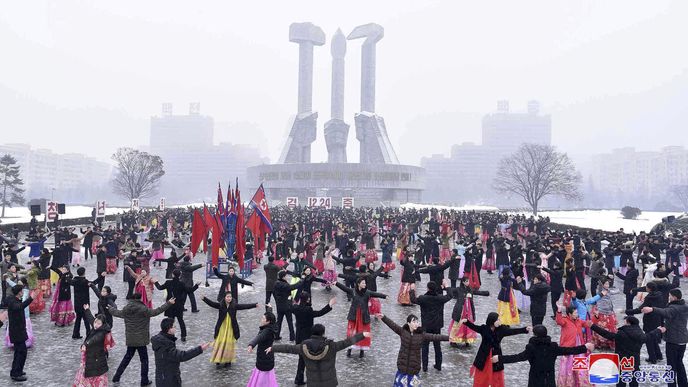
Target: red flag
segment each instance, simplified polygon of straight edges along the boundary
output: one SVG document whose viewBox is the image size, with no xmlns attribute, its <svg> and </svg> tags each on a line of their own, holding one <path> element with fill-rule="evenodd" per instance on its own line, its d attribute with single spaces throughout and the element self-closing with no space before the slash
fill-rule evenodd
<svg viewBox="0 0 688 387">
<path fill-rule="evenodd" d="M 237 178 L 235 191 L 236 197 L 235 196 L 237 216 L 236 229 L 236 240 L 235 249 L 240 269 L 243 268 L 245 252 L 245 230 L 244 211 L 244 207 L 241 201 L 239 188 L 238 187 L 238 180 Z"/>
<path fill-rule="evenodd" d="M 206 226 L 198 210 L 194 210 L 192 227 L 191 248 L 191 252 L 192 258 L 196 254 L 199 248 L 202 241 L 206 240 L 207 230 Z"/>
<path fill-rule="evenodd" d="M 214 218 L 210 213 L 210 212 L 204 203 L 203 217 L 206 227 L 206 231 L 208 232 L 213 231 L 214 226 L 215 222 Z M 207 234 L 206 232 L 206 236 L 203 241 L 203 249 L 204 253 L 208 251 L 207 246 Z"/>
<path fill-rule="evenodd" d="M 220 184 L 218 181 L 217 206 L 217 214 L 224 215 L 225 209 L 224 211 L 223 202 L 223 197 Z"/>
<path fill-rule="evenodd" d="M 265 234 L 272 231 L 271 217 L 263 186 L 262 183 L 249 203 L 253 211 L 247 223 L 247 227 L 251 230 L 255 240 L 255 246 L 256 250 L 265 250 Z"/>
</svg>

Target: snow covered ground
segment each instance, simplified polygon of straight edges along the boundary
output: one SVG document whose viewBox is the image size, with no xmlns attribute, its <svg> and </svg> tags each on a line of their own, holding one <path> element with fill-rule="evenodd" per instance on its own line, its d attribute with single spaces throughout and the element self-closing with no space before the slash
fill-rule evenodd
<svg viewBox="0 0 688 387">
<path fill-rule="evenodd" d="M 616 231 L 622 227 L 627 232 L 633 232 L 648 231 L 664 217 L 671 215 L 678 216 L 682 213 L 672 212 L 644 212 L 635 220 L 623 219 L 619 210 L 581 210 L 577 211 L 543 211 L 538 214 L 550 217 L 552 222 L 574 226 L 598 229 L 609 231 Z M 29 222 L 31 218 L 28 208 L 24 207 L 8 208 L 6 210 L 6 218 L 1 219 L 1 224 L 8 224 Z M 440 206 L 433 206 L 420 204 L 408 203 L 401 206 L 405 208 L 425 208 L 432 207 L 440 209 L 467 211 L 498 211 L 498 207 L 471 205 L 458 207 Z M 65 215 L 61 215 L 61 219 L 68 219 L 84 217 L 90 217 L 92 208 L 88 206 L 67 206 Z M 112 207 L 105 210 L 107 215 L 117 214 L 129 209 Z M 202 203 L 189 204 L 202 206 Z M 38 219 L 43 221 L 43 214 Z M 183 205 L 174 207 L 187 207 Z"/>
</svg>

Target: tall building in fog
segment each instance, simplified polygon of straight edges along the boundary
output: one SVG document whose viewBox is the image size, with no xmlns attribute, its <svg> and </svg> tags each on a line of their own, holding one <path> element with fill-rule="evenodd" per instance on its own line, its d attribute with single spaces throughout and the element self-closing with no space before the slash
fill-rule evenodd
<svg viewBox="0 0 688 387">
<path fill-rule="evenodd" d="M 688 149 L 681 146 L 666 146 L 657 151 L 637 151 L 631 147 L 615 149 L 606 154 L 597 154 L 592 157 L 592 164 L 593 168 L 591 177 L 594 199 L 603 206 L 612 207 L 619 207 L 627 205 L 637 206 L 644 210 L 658 209 L 663 210 L 666 203 L 671 203 L 673 198 L 669 190 L 671 186 L 688 184 Z"/>
<path fill-rule="evenodd" d="M 450 157 L 438 154 L 421 159 L 421 166 L 426 169 L 426 187 L 424 198 L 431 202 L 460 204 L 465 203 L 492 203 L 495 196 L 491 186 L 499 161 L 517 150 L 519 146 L 525 143 L 532 143 L 551 146 L 551 116 L 540 114 L 540 106 L 538 101 L 529 101 L 526 110 L 522 112 L 510 112 L 508 101 L 500 100 L 497 104 L 497 110 L 484 116 L 482 120 L 482 144 L 467 142 L 452 146 Z"/>
<path fill-rule="evenodd" d="M 81 154 L 72 153 L 58 154 L 46 149 L 32 149 L 29 144 L 16 143 L 0 145 L 0 155 L 10 154 L 16 159 L 20 167 L 21 177 L 24 181 L 25 196 L 27 200 L 42 198 L 48 199 L 52 197 L 57 200 L 69 203 L 90 203 L 103 198 L 110 192 L 109 183 L 111 176 L 111 165 Z"/>
<path fill-rule="evenodd" d="M 162 110 L 162 115 L 151 117 L 150 142 L 148 149 L 152 154 L 158 155 L 163 159 L 165 172 L 161 182 L 160 195 L 167 198 L 168 202 L 208 201 L 212 202 L 216 196 L 217 184 L 221 182 L 223 193 L 230 179 L 233 187 L 235 178 L 239 177 L 239 183 L 246 187 L 246 167 L 268 162 L 259 156 L 259 150 L 251 146 L 226 143 L 214 144 L 214 118 L 200 114 L 200 103 L 190 103 L 188 115 L 174 115 L 172 104 L 164 103 Z"/>
</svg>

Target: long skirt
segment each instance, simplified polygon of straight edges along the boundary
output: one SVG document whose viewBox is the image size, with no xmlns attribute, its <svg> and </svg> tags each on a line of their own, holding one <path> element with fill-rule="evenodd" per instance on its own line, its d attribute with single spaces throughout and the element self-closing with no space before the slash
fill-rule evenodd
<svg viewBox="0 0 688 387">
<path fill-rule="evenodd" d="M 388 261 L 390 262 L 386 262 L 382 263 L 383 270 L 386 274 L 387 273 L 396 269 L 396 264 L 392 261 Z"/>
<path fill-rule="evenodd" d="M 599 313 L 597 318 L 593 313 L 591 318 L 592 322 L 610 332 L 615 333 L 617 332 L 617 320 L 615 314 L 603 314 Z M 609 340 L 603 337 L 598 334 L 593 332 L 592 341 L 596 348 L 607 348 L 614 349 L 616 343 L 612 340 Z"/>
<path fill-rule="evenodd" d="M 471 366 L 470 373 L 474 380 L 473 385 L 475 387 L 504 387 L 504 371 L 493 371 L 491 359 L 492 357 L 492 350 L 490 349 L 482 371 L 475 366 Z"/>
<path fill-rule="evenodd" d="M 210 362 L 218 364 L 233 363 L 236 359 L 236 353 L 235 348 L 236 344 L 236 340 L 233 333 L 231 318 L 226 316 L 215 339 L 213 350 L 210 360 Z"/>
<path fill-rule="evenodd" d="M 262 371 L 254 368 L 251 375 L 246 387 L 278 387 L 278 385 L 274 369 L 267 371 Z"/>
<path fill-rule="evenodd" d="M 367 249 L 365 255 L 365 259 L 366 263 L 372 262 L 376 262 L 378 260 L 378 256 L 376 251 L 373 249 Z"/>
<path fill-rule="evenodd" d="M 363 323 L 362 312 L 360 308 L 358 308 L 356 314 L 356 320 L 353 321 L 349 320 L 347 326 L 347 338 L 354 336 L 359 333 L 370 332 L 370 323 Z M 371 337 L 367 337 L 356 343 L 352 347 L 352 349 L 357 350 L 369 350 L 371 343 Z"/>
<path fill-rule="evenodd" d="M 317 272 L 322 273 L 324 272 L 324 266 L 323 259 L 317 259 L 314 261 L 314 265 L 317 271 Z"/>
<path fill-rule="evenodd" d="M 73 387 L 107 387 L 108 383 L 108 373 L 106 372 L 99 376 L 87 377 L 84 375 L 85 371 L 85 360 L 86 352 L 81 352 L 81 359 L 80 366 L 77 372 L 73 383 Z M 112 336 L 109 332 L 105 337 L 105 347 L 106 353 L 110 348 L 114 347 L 114 339 L 113 341 Z"/>
<path fill-rule="evenodd" d="M 29 306 L 29 310 L 31 314 L 37 314 L 43 312 L 45 309 L 45 301 L 42 292 L 40 284 L 37 288 L 30 291 L 30 295 L 33 300 Z"/>
<path fill-rule="evenodd" d="M 114 274 L 117 270 L 117 258 L 115 257 L 107 257 L 106 260 L 106 273 L 109 274 Z"/>
<path fill-rule="evenodd" d="M 71 265 L 76 266 L 80 266 L 81 260 L 81 253 L 79 252 L 72 252 L 72 254 Z"/>
<path fill-rule="evenodd" d="M 71 325 L 75 319 L 75 315 L 73 305 L 71 299 L 63 301 L 59 301 L 58 298 L 60 287 L 60 283 L 56 284 L 56 289 L 53 295 L 52 304 L 50 308 L 51 322 L 53 322 L 58 326 L 64 326 Z"/>
<path fill-rule="evenodd" d="M 396 256 L 399 261 L 403 260 L 404 256 L 402 248 L 397 248 Z"/>
<path fill-rule="evenodd" d="M 321 284 L 323 287 L 332 286 L 336 283 L 338 278 L 336 270 L 324 270 L 323 272 L 322 279 L 326 281 L 326 282 Z"/>
<path fill-rule="evenodd" d="M 511 301 L 507 302 L 499 300 L 497 306 L 497 312 L 499 315 L 499 319 L 502 325 L 516 325 L 520 324 L 520 318 L 519 313 L 514 301 L 514 295 L 512 289 L 511 296 Z"/>
<path fill-rule="evenodd" d="M 517 306 L 521 311 L 525 311 L 529 310 L 530 306 L 530 297 L 523 294 L 521 291 L 517 290 L 513 290 L 514 293 Z"/>
<path fill-rule="evenodd" d="M 464 324 L 462 324 L 457 321 L 451 320 L 449 327 L 449 339 L 450 343 L 455 343 L 459 344 L 476 342 L 477 337 L 477 333 L 471 329 L 470 329 Z M 461 319 L 465 319 L 472 323 L 475 321 L 471 310 L 470 301 L 467 297 L 462 308 Z"/>
<path fill-rule="evenodd" d="M 50 279 L 43 279 L 38 281 L 38 286 L 42 293 L 42 297 L 45 298 L 49 298 L 52 294 L 52 285 L 51 287 Z"/>
<path fill-rule="evenodd" d="M 59 280 L 59 275 L 55 272 L 51 270 L 50 273 L 50 283 L 53 285 L 57 284 L 57 283 Z"/>
<path fill-rule="evenodd" d="M 297 277 L 292 277 L 290 281 L 291 286 L 292 285 L 300 282 L 300 279 Z M 291 298 L 294 299 L 295 299 L 298 289 L 296 289 L 291 292 Z"/>
<path fill-rule="evenodd" d="M 575 355 L 560 356 L 559 370 L 556 385 L 559 387 L 590 387 L 588 371 L 572 371 L 574 359 Z"/>
<path fill-rule="evenodd" d="M 400 288 L 397 299 L 398 303 L 402 305 L 411 305 L 410 296 L 410 287 L 411 283 L 408 283 L 402 282 Z"/>
<path fill-rule="evenodd" d="M 368 302 L 369 314 L 372 316 L 381 313 L 381 304 L 378 298 L 370 297 Z"/>
<path fill-rule="evenodd" d="M 27 338 L 25 342 L 27 348 L 31 348 L 34 342 L 34 337 L 31 320 L 28 316 L 25 319 Z M 9 348 L 13 348 L 14 344 L 10 342 L 9 333 L 9 324 L 7 324 L 5 335 L 5 346 Z"/>
<path fill-rule="evenodd" d="M 164 253 L 162 249 L 160 250 L 154 250 L 151 255 L 151 259 L 154 260 L 160 260 L 165 259 Z"/>
<path fill-rule="evenodd" d="M 397 371 L 394 380 L 393 387 L 416 387 L 421 386 L 421 380 L 419 375 L 411 375 L 402 373 L 399 371 Z"/>
<path fill-rule="evenodd" d="M 451 257 L 451 250 L 447 247 L 443 247 L 440 251 L 440 257 L 439 255 L 440 261 L 440 263 L 443 264 Z"/>
</svg>

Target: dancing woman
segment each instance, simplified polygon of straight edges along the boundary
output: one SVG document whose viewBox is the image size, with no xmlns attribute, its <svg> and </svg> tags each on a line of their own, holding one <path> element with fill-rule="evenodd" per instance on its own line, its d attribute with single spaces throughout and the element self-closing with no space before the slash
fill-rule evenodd
<svg viewBox="0 0 688 387">
<path fill-rule="evenodd" d="M 349 288 L 338 282 L 335 284 L 338 288 L 348 294 L 352 299 L 349 311 L 347 317 L 348 322 L 347 329 L 347 337 L 353 337 L 359 333 L 370 332 L 370 317 L 368 304 L 371 297 L 387 299 L 387 295 L 371 291 L 366 289 L 366 279 L 361 277 L 356 280 L 355 289 Z M 351 356 L 351 350 L 356 349 L 360 350 L 359 357 L 364 357 L 364 351 L 369 350 L 371 343 L 371 337 L 369 336 L 358 342 L 354 343 L 353 347 L 348 349 L 347 356 Z"/>
<path fill-rule="evenodd" d="M 498 294 L 498 300 L 497 311 L 501 323 L 505 325 L 515 325 L 520 323 L 519 311 L 516 305 L 515 298 L 513 291 L 513 287 L 516 281 L 511 275 L 511 270 L 507 267 L 502 270 L 500 277 L 501 288 Z"/>
<path fill-rule="evenodd" d="M 86 323 L 92 326 L 81 347 L 81 362 L 73 383 L 73 387 L 96 387 L 107 386 L 108 380 L 108 365 L 107 360 L 109 351 L 115 344 L 110 331 L 111 327 L 106 321 L 105 317 L 100 314 L 94 318 L 90 310 L 88 305 L 83 305 Z"/>
<path fill-rule="evenodd" d="M 209 306 L 218 310 L 218 316 L 214 331 L 214 341 L 213 350 L 210 361 L 215 363 L 218 368 L 222 366 L 229 368 L 236 359 L 235 345 L 240 336 L 240 331 L 236 313 L 239 310 L 245 310 L 259 307 L 258 303 L 246 304 L 239 304 L 233 300 L 231 292 L 226 292 L 221 302 L 213 301 L 204 296 L 202 300 Z"/>
<path fill-rule="evenodd" d="M 458 348 L 459 344 L 463 344 L 467 347 L 477 339 L 477 332 L 469 328 L 465 325 L 458 322 L 464 319 L 473 323 L 475 320 L 475 308 L 473 298 L 474 295 L 489 296 L 489 291 L 482 291 L 469 287 L 469 277 L 463 277 L 458 288 L 450 288 L 450 294 L 457 300 L 452 311 L 452 320 L 449 326 L 449 336 L 450 346 Z"/>
<path fill-rule="evenodd" d="M 129 266 L 125 265 L 125 268 L 133 279 L 134 285 L 134 292 L 142 294 L 141 300 L 147 307 L 152 309 L 152 301 L 154 285 L 156 281 L 150 276 L 146 270 L 141 270 L 140 274 L 138 274 Z"/>
<path fill-rule="evenodd" d="M 505 337 L 518 334 L 524 334 L 530 331 L 531 327 L 513 328 L 501 324 L 499 315 L 495 312 L 490 312 L 487 317 L 485 324 L 479 326 L 465 319 L 458 321 L 462 324 L 481 335 L 482 339 L 469 373 L 474 378 L 473 387 L 504 387 L 504 365 L 500 362 L 492 363 L 492 357 L 496 355 L 501 355 L 501 340 Z"/>
<path fill-rule="evenodd" d="M 76 318 L 72 302 L 71 291 L 71 284 L 72 276 L 67 267 L 60 267 L 59 270 L 53 267 L 50 267 L 59 277 L 53 297 L 50 309 L 51 317 L 51 321 L 54 322 L 56 326 L 66 326 L 72 324 Z"/>
</svg>

